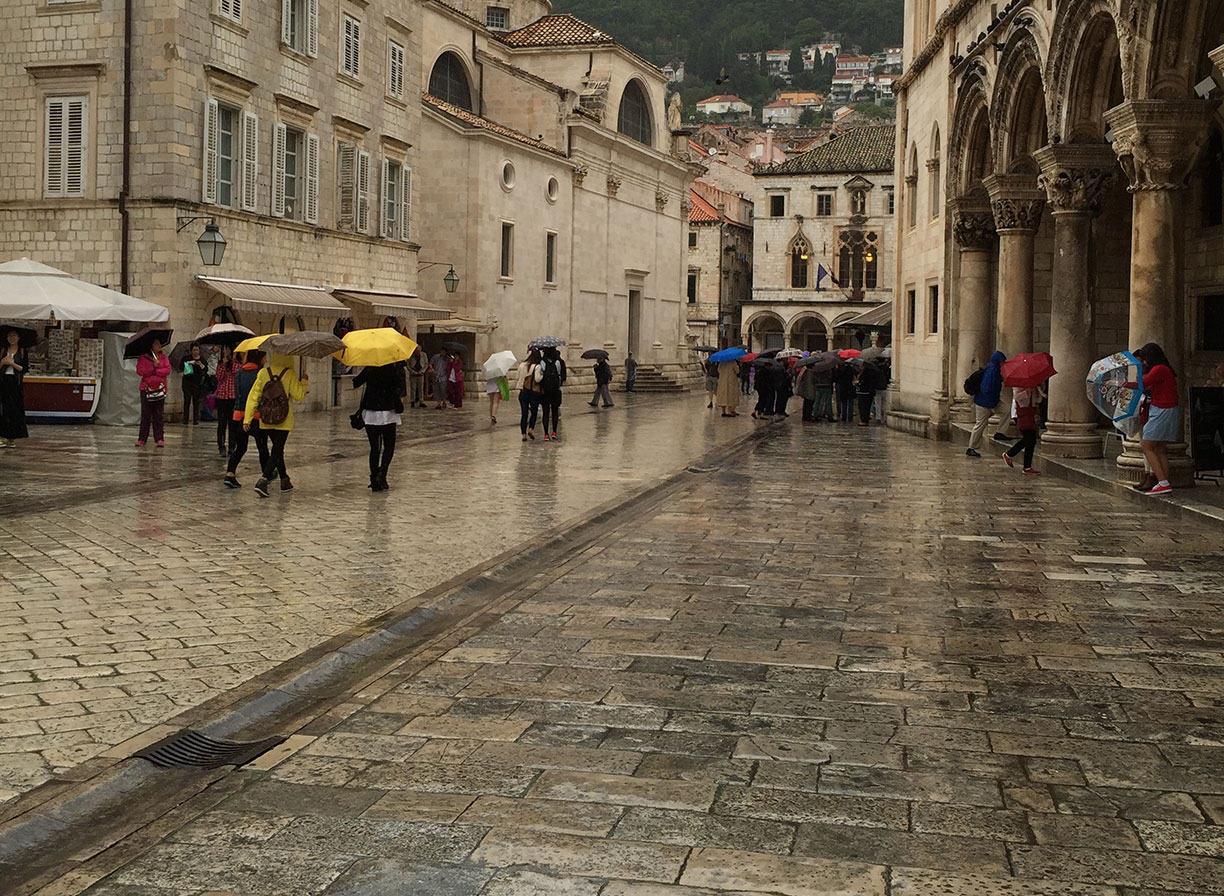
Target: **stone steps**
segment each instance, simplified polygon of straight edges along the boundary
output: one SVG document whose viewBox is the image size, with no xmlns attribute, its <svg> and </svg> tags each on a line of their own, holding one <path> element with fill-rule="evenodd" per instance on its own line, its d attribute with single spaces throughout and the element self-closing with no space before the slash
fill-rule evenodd
<svg viewBox="0 0 1224 896">
<path fill-rule="evenodd" d="M 689 392 L 687 387 L 664 375 L 655 368 L 639 365 L 634 387 L 634 392 L 641 392 L 673 394 Z"/>
</svg>

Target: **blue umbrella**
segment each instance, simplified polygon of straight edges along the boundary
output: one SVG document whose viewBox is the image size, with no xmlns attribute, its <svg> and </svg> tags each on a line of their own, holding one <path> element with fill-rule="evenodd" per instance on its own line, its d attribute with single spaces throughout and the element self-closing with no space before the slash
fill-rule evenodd
<svg viewBox="0 0 1224 896">
<path fill-rule="evenodd" d="M 1087 396 L 1094 406 L 1110 419 L 1116 427 L 1128 435 L 1135 435 L 1140 427 L 1138 416 L 1143 393 L 1142 376 L 1142 364 L 1137 357 L 1128 351 L 1122 351 L 1096 362 L 1090 367 L 1086 380 Z"/>
<path fill-rule="evenodd" d="M 720 363 L 726 361 L 736 361 L 748 354 L 745 349 L 738 347 L 732 347 L 714 353 L 710 355 L 708 361 L 711 363 Z"/>
</svg>

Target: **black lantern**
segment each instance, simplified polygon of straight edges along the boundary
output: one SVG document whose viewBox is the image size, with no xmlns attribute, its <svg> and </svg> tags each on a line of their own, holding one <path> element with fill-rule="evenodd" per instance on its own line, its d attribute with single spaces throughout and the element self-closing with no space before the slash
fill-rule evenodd
<svg viewBox="0 0 1224 896">
<path fill-rule="evenodd" d="M 226 241 L 212 217 L 206 218 L 202 216 L 177 217 L 178 228 L 176 232 L 180 232 L 187 226 L 196 221 L 207 220 L 204 231 L 196 241 L 204 266 L 217 266 L 221 264 L 226 246 Z"/>
<path fill-rule="evenodd" d="M 447 293 L 455 293 L 459 282 L 459 278 L 452 265 L 443 279 L 445 287 Z"/>
</svg>

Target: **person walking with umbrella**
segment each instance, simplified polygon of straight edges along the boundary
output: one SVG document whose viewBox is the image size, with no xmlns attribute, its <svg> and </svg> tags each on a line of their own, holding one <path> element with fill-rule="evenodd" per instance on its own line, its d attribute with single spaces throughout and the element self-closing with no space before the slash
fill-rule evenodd
<svg viewBox="0 0 1224 896">
<path fill-rule="evenodd" d="M 269 444 L 269 458 L 255 487 L 256 493 L 263 498 L 268 497 L 268 481 L 279 473 L 281 491 L 290 491 L 293 487 L 287 472 L 284 455 L 287 439 L 294 426 L 294 403 L 304 399 L 308 391 L 308 375 L 302 374 L 299 378 L 292 356 L 272 355 L 270 365 L 260 370 L 247 397 L 244 415 L 244 430 L 249 431 L 258 413 L 260 430 L 266 433 Z M 266 392 L 269 400 L 263 401 Z"/>
<path fill-rule="evenodd" d="M 141 416 L 136 447 L 143 447 L 151 429 L 157 447 L 164 447 L 164 407 L 171 367 L 168 356 L 162 351 L 163 345 L 161 339 L 155 336 L 150 341 L 148 351 L 141 354 L 137 362 L 137 373 L 140 378 L 139 388 L 141 401 Z"/>
<path fill-rule="evenodd" d="M 758 397 L 757 403 L 752 413 L 753 419 L 764 419 L 773 415 L 774 402 L 775 400 L 773 379 L 763 365 L 756 365 L 755 385 Z"/>
<path fill-rule="evenodd" d="M 979 457 L 985 434 L 990 418 L 999 404 L 1003 383 L 1001 367 L 1007 357 L 1002 351 L 994 351 L 982 374 L 980 384 L 973 398 L 975 421 L 965 455 L 975 458 Z"/>
<path fill-rule="evenodd" d="M 1150 495 L 1168 494 L 1171 490 L 1167 444 L 1177 439 L 1180 420 L 1177 379 L 1172 366 L 1162 348 L 1157 343 L 1148 343 L 1133 353 L 1143 364 L 1143 389 L 1149 399 L 1148 416 L 1142 426 L 1140 446 L 1149 467 L 1149 475 L 1136 488 Z"/>
<path fill-rule="evenodd" d="M 562 389 L 567 377 L 566 366 L 556 347 L 545 347 L 539 370 L 540 374 L 541 398 L 543 409 L 543 424 L 545 441 L 558 441 L 559 410 L 562 402 Z"/>
<path fill-rule="evenodd" d="M 198 344 L 191 344 L 190 355 L 184 362 L 182 381 L 183 407 L 183 425 L 197 425 L 200 417 L 200 406 L 204 391 L 204 383 L 207 372 L 207 362 L 202 358 L 201 349 Z"/>
<path fill-rule="evenodd" d="M 701 364 L 705 379 L 705 388 L 707 393 L 708 401 L 707 408 L 713 408 L 718 386 L 718 368 L 707 359 L 702 361 Z"/>
<path fill-rule="evenodd" d="M 723 417 L 736 417 L 739 398 L 739 380 L 738 363 L 733 360 L 717 362 L 718 379 L 715 399 Z"/>
<path fill-rule="evenodd" d="M 635 386 L 638 363 L 634 358 L 632 352 L 628 352 L 624 363 L 625 373 L 625 392 L 633 392 Z"/>
<path fill-rule="evenodd" d="M 520 427 L 523 441 L 535 438 L 534 430 L 540 405 L 539 365 L 542 359 L 538 349 L 533 348 L 518 368 L 517 379 L 519 391 L 519 401 L 521 410 Z"/>
<path fill-rule="evenodd" d="M 447 404 L 447 391 L 449 364 L 450 358 L 446 349 L 441 348 L 429 360 L 432 375 L 434 396 L 437 403 L 434 409 L 445 409 Z"/>
<path fill-rule="evenodd" d="M 452 407 L 458 409 L 462 407 L 465 385 L 462 355 L 457 351 L 453 351 L 450 356 L 447 366 L 446 396 Z"/>
<path fill-rule="evenodd" d="M 217 445 L 221 457 L 227 457 L 226 437 L 233 421 L 233 413 L 236 401 L 235 380 L 240 365 L 235 356 L 231 346 L 223 344 L 215 372 L 216 382 L 215 396 L 217 425 Z M 230 449 L 234 447 L 234 440 L 230 438 Z"/>
<path fill-rule="evenodd" d="M 369 457 L 370 483 L 368 487 L 375 491 L 388 490 L 387 472 L 395 451 L 396 443 L 396 428 L 402 424 L 403 403 L 401 397 L 403 389 L 404 362 L 377 366 L 366 366 L 353 378 L 353 387 L 365 386 L 359 407 L 370 448 Z"/>
<path fill-rule="evenodd" d="M 0 438 L 6 448 L 15 448 L 17 439 L 28 438 L 28 431 L 24 409 L 24 375 L 29 365 L 27 353 L 22 345 L 22 332 L 13 327 L 4 331 L 3 342 L 0 346 Z"/>
<path fill-rule="evenodd" d="M 250 350 L 245 353 L 242 363 L 234 375 L 234 408 L 231 413 L 229 424 L 229 437 L 230 451 L 224 483 L 227 487 L 236 489 L 241 487 L 236 475 L 236 471 L 247 450 L 250 438 L 255 439 L 261 473 L 268 464 L 269 454 L 266 434 L 262 431 L 257 413 L 248 427 L 244 426 L 245 410 L 247 399 L 263 365 L 264 355 L 260 350 Z"/>
<path fill-rule="evenodd" d="M 602 406 L 606 408 L 614 406 L 610 394 L 610 384 L 613 377 L 611 367 L 608 362 L 608 356 L 604 354 L 598 358 L 593 368 L 596 381 L 596 389 L 590 405 L 595 408 L 602 398 Z"/>
<path fill-rule="evenodd" d="M 1021 438 L 1001 456 L 1008 467 L 1013 467 L 1013 458 L 1023 451 L 1023 473 L 1034 476 L 1037 472 L 1032 465 L 1038 434 L 1038 413 L 1040 404 L 1046 393 L 1041 386 L 1029 388 L 1014 388 L 1013 398 L 1016 414 L 1017 427 Z"/>
</svg>

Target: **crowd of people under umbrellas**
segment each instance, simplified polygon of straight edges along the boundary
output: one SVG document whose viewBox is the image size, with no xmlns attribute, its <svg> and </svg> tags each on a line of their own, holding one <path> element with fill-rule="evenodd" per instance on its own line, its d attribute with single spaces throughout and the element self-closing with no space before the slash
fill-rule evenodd
<svg viewBox="0 0 1224 896">
<path fill-rule="evenodd" d="M 876 396 L 887 387 L 890 377 L 889 351 L 874 346 L 864 350 L 849 349 L 813 353 L 796 349 L 768 349 L 755 354 L 739 346 L 718 351 L 709 346 L 699 346 L 696 350 L 710 353 L 702 363 L 709 408 L 719 408 L 723 417 L 737 417 L 741 396 L 756 392 L 757 399 L 750 415 L 755 419 L 781 419 L 788 416 L 787 405 L 796 394 L 802 399 L 802 419 L 803 423 L 835 422 L 852 423 L 857 408 L 859 426 L 866 426 L 874 419 L 883 420 Z"/>
</svg>

